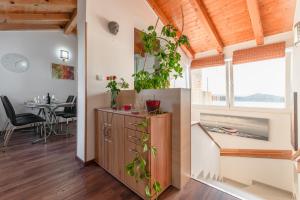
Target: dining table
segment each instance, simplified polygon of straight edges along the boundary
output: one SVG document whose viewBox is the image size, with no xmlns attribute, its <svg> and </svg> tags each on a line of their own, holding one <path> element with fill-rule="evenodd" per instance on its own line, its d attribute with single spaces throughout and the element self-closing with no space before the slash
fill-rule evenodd
<svg viewBox="0 0 300 200">
<path fill-rule="evenodd" d="M 29 101 L 24 103 L 25 107 L 33 110 L 37 110 L 39 116 L 45 119 L 46 134 L 48 134 L 44 137 L 48 138 L 52 135 L 57 135 L 55 136 L 62 135 L 67 135 L 65 134 L 59 133 L 58 125 L 59 121 L 57 116 L 56 115 L 56 110 L 68 107 L 73 107 L 74 103 L 73 102 L 69 103 L 63 102 L 54 101 L 49 104 L 44 102 L 41 102 Z M 44 140 L 46 138 L 40 138 L 34 141 L 32 143 L 36 143 Z"/>
</svg>

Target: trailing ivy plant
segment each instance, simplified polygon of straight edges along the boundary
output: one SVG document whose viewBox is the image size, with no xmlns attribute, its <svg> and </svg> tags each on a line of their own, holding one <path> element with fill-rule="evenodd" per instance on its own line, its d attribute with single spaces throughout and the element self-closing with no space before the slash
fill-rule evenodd
<svg viewBox="0 0 300 200">
<path fill-rule="evenodd" d="M 146 182 L 145 193 L 146 197 L 150 199 L 154 197 L 158 200 L 158 195 L 161 191 L 161 184 L 156 180 L 152 177 L 148 169 L 149 166 L 146 159 L 145 159 L 150 152 L 155 158 L 157 154 L 157 148 L 149 144 L 150 137 L 149 133 L 147 133 L 148 122 L 149 121 L 145 120 L 138 124 L 138 127 L 142 130 L 143 130 L 141 138 L 138 144 L 136 149 L 135 156 L 131 162 L 126 165 L 126 171 L 128 175 L 134 177 L 137 182 L 142 181 Z"/>
<path fill-rule="evenodd" d="M 135 89 L 138 93 L 143 89 L 159 89 L 168 88 L 170 84 L 170 80 L 171 76 L 175 78 L 182 77 L 183 68 L 180 64 L 181 56 L 178 52 L 178 48 L 182 45 L 189 45 L 189 41 L 187 36 L 180 34 L 178 30 L 172 25 L 167 25 L 163 27 L 159 34 L 156 30 L 158 20 L 155 26 L 149 26 L 147 30 L 142 33 L 142 39 L 144 47 L 145 55 L 144 65 L 143 69 L 133 74 L 134 80 L 135 78 L 134 85 Z M 149 72 L 145 70 L 145 67 L 147 60 L 148 55 L 152 55 L 157 59 L 157 64 L 153 64 L 153 72 Z M 183 24 L 182 29 L 185 28 Z"/>
</svg>

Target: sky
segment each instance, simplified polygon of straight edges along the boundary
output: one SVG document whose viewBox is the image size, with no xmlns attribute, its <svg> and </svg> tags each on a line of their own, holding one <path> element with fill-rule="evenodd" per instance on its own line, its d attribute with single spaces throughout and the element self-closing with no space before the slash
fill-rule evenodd
<svg viewBox="0 0 300 200">
<path fill-rule="evenodd" d="M 279 96 L 285 96 L 285 81 L 286 75 L 285 58 L 280 58 L 278 59 L 274 59 L 242 64 L 236 65 L 233 66 L 233 78 L 234 90 L 235 96 L 246 96 L 258 93 L 269 94 Z M 222 67 L 213 67 L 202 69 L 202 90 L 207 91 L 207 86 L 209 91 L 216 95 L 226 95 L 226 70 L 224 66 Z"/>
<path fill-rule="evenodd" d="M 209 92 L 210 91 L 214 94 L 222 95 L 226 95 L 226 68 L 223 66 L 219 67 L 214 67 L 206 68 L 202 69 L 202 86 L 201 86 L 203 91 L 207 91 L 207 87 Z"/>
</svg>

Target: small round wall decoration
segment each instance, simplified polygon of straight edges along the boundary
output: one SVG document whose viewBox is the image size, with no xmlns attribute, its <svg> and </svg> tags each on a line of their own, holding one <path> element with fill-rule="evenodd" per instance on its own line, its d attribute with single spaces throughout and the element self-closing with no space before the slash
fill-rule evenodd
<svg viewBox="0 0 300 200">
<path fill-rule="evenodd" d="M 1 61 L 2 66 L 9 71 L 17 73 L 23 73 L 27 71 L 30 67 L 30 64 L 28 59 L 24 56 L 20 54 L 12 53 L 8 53 L 10 54 L 4 54 L 6 55 L 2 56 Z"/>
</svg>

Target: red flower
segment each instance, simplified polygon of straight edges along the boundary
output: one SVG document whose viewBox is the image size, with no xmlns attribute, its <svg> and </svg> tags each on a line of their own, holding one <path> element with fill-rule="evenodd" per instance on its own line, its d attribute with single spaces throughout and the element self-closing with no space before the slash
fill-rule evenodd
<svg viewBox="0 0 300 200">
<path fill-rule="evenodd" d="M 106 79 L 106 80 L 111 81 L 116 80 L 118 78 L 114 75 L 109 75 L 111 76 L 107 76 Z"/>
</svg>

